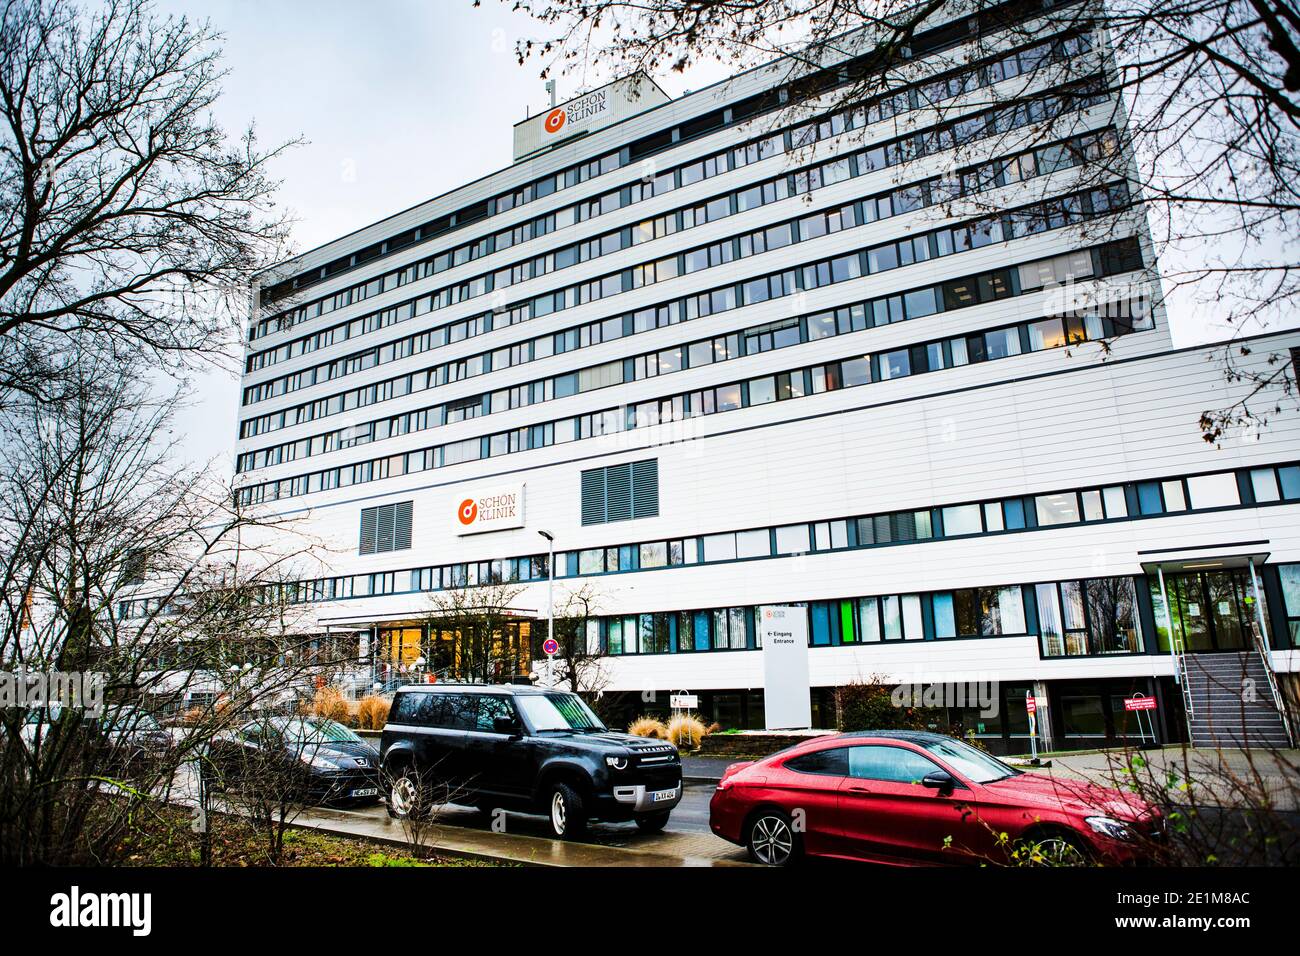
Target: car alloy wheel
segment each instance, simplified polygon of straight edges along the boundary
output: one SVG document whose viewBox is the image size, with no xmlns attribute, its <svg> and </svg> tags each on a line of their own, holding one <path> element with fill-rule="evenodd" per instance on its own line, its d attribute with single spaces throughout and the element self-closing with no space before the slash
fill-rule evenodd
<svg viewBox="0 0 1300 956">
<path fill-rule="evenodd" d="M 757 861 L 767 866 L 784 866 L 791 860 L 794 852 L 794 834 L 788 821 L 780 815 L 767 814 L 758 818 L 751 828 L 749 842 L 750 851 Z"/>
<path fill-rule="evenodd" d="M 1088 865 L 1089 860 L 1085 852 L 1070 838 L 1059 835 L 1053 835 L 1034 843 L 1032 861 L 1037 865 L 1052 867 L 1076 867 Z"/>
</svg>

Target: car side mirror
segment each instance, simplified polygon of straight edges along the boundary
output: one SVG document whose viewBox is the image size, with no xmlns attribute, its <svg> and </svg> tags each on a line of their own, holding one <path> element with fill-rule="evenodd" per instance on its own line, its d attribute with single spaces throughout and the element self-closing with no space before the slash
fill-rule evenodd
<svg viewBox="0 0 1300 956">
<path fill-rule="evenodd" d="M 924 787 L 937 790 L 939 794 L 944 795 L 952 793 L 955 787 L 955 780 L 948 772 L 941 770 L 936 770 L 922 778 L 921 783 Z"/>
<path fill-rule="evenodd" d="M 493 732 L 515 736 L 520 734 L 520 726 L 516 718 L 508 716 L 497 715 L 493 720 Z"/>
</svg>

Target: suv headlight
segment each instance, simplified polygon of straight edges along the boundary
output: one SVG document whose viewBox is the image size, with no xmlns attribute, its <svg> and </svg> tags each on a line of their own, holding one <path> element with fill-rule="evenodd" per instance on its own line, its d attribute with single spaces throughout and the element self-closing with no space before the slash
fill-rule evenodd
<svg viewBox="0 0 1300 956">
<path fill-rule="evenodd" d="M 615 770 L 621 771 L 626 769 L 629 765 L 629 759 L 625 756 L 606 756 L 605 761 L 607 766 Z"/>
<path fill-rule="evenodd" d="M 1110 817 L 1102 816 L 1094 816 L 1085 819 L 1085 823 L 1096 833 L 1118 840 L 1130 840 L 1133 834 L 1128 824 Z"/>
</svg>

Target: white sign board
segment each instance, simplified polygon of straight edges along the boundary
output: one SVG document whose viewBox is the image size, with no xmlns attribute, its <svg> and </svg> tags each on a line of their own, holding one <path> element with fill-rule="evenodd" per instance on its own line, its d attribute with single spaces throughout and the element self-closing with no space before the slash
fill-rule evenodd
<svg viewBox="0 0 1300 956">
<path fill-rule="evenodd" d="M 656 106 L 669 102 L 670 98 L 645 74 L 635 74 L 620 79 L 518 123 L 514 128 L 514 160 L 518 159 L 581 134 L 594 132 Z"/>
<path fill-rule="evenodd" d="M 670 708 L 675 710 L 679 709 L 690 710 L 698 709 L 699 705 L 699 700 L 698 695 L 692 694 L 672 694 L 670 697 Z"/>
<path fill-rule="evenodd" d="M 758 607 L 758 630 L 763 656 L 766 728 L 770 730 L 810 728 L 811 710 L 808 652 L 808 608 L 780 605 Z"/>
<path fill-rule="evenodd" d="M 452 505 L 455 509 L 458 534 L 462 536 L 500 530 L 522 528 L 525 522 L 525 488 L 523 484 L 511 484 L 479 488 L 471 488 L 454 497 Z"/>
</svg>

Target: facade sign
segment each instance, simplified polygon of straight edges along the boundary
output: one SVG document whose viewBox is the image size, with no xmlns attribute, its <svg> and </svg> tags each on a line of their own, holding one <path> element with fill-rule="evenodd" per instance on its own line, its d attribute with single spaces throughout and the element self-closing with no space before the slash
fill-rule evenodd
<svg viewBox="0 0 1300 956">
<path fill-rule="evenodd" d="M 781 605 L 767 605 L 758 608 L 758 632 L 762 647 L 764 678 L 764 710 L 767 730 L 802 729 L 811 727 L 811 710 L 808 650 L 808 610 L 804 607 Z"/>
<path fill-rule="evenodd" d="M 461 536 L 523 527 L 525 515 L 525 488 L 523 484 L 511 484 L 471 490 L 454 498 L 458 531 Z"/>
<path fill-rule="evenodd" d="M 1156 699 L 1151 696 L 1134 695 L 1133 697 L 1125 698 L 1124 702 L 1126 711 L 1133 711 L 1152 710 L 1156 709 Z"/>
<path fill-rule="evenodd" d="M 620 79 L 523 121 L 514 127 L 514 159 L 519 159 L 586 133 L 592 133 L 659 105 L 669 102 L 669 97 L 648 77 L 641 73 Z"/>
<path fill-rule="evenodd" d="M 567 129 L 570 134 L 581 130 L 595 123 L 610 112 L 610 89 L 604 88 L 572 101 L 564 106 L 555 108 L 547 113 L 543 123 L 544 133 L 548 136 L 554 136 Z"/>
</svg>

